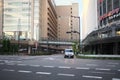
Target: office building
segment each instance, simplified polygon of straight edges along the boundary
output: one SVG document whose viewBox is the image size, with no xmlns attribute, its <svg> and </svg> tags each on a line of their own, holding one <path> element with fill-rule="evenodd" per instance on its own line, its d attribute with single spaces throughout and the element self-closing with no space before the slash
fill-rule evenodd
<svg viewBox="0 0 120 80">
<path fill-rule="evenodd" d="M 16 39 L 17 41 L 18 37 L 21 39 L 25 39 L 38 40 L 37 37 L 39 36 L 39 30 L 40 24 L 39 26 L 40 22 L 39 20 L 40 18 L 40 14 L 39 16 L 40 10 L 40 4 L 39 0 L 3 0 L 3 32 L 5 33 L 6 37 L 7 35 L 12 37 Z M 36 31 L 37 29 L 38 31 Z"/>
<path fill-rule="evenodd" d="M 86 37 L 87 38 L 83 40 L 85 41 L 83 41 L 85 45 L 84 47 L 85 51 L 89 51 L 88 50 L 92 52 L 90 53 L 99 54 L 120 54 L 120 48 L 119 50 L 120 46 L 120 0 L 97 0 L 97 10 L 98 20 L 97 18 L 98 24 L 98 30 L 92 32 Z"/>
<path fill-rule="evenodd" d="M 79 7 L 78 3 L 73 3 L 70 5 L 62 5 L 56 6 L 56 10 L 58 19 L 58 37 L 59 39 L 74 40 L 78 40 L 79 38 L 79 34 L 75 33 L 71 33 L 67 34 L 67 32 L 75 31 L 79 32 L 79 26 L 80 28 L 79 23 L 79 19 L 77 18 L 71 17 L 73 16 L 77 16 L 78 18 L 79 14 L 79 12 L 78 5 Z"/>
<path fill-rule="evenodd" d="M 2 24 L 2 0 L 0 0 L 0 40 L 2 36 L 2 31 L 3 33 L 2 29 L 3 31 Z"/>
<path fill-rule="evenodd" d="M 3 2 L 3 12 L 1 12 L 3 16 L 1 16 L 0 19 L 3 17 L 3 22 L 1 22 L 3 27 L 3 31 L 5 34 L 5 35 L 10 37 L 11 38 L 18 40 L 18 39 L 22 39 L 37 40 L 37 41 L 44 37 L 44 38 L 55 39 L 57 38 L 57 15 L 55 9 L 55 5 L 54 0 L 2 0 Z"/>
<path fill-rule="evenodd" d="M 41 9 L 42 7 L 41 14 L 41 36 L 42 38 L 53 39 L 57 39 L 57 14 L 55 8 L 56 6 L 54 0 L 41 0 Z"/>
</svg>

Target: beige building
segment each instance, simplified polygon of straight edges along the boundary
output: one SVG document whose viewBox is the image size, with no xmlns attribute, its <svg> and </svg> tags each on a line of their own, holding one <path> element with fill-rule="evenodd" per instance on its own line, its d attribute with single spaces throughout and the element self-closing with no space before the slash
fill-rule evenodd
<svg viewBox="0 0 120 80">
<path fill-rule="evenodd" d="M 70 16 L 79 16 L 79 14 L 78 3 L 74 3 L 70 5 L 66 5 L 56 6 L 56 10 L 58 19 L 58 38 L 61 39 L 70 39 L 75 40 L 73 39 L 77 40 L 76 39 L 78 40 L 79 39 L 79 35 L 76 33 L 71 33 L 67 34 L 66 32 L 77 31 L 79 32 L 79 20 L 80 19 L 76 18 Z"/>
<path fill-rule="evenodd" d="M 56 6 L 54 2 L 54 0 L 40 0 L 42 1 L 41 8 L 42 9 L 41 14 L 42 14 L 41 17 L 41 37 L 44 38 L 53 39 L 57 39 L 57 16 L 55 8 Z"/>
<path fill-rule="evenodd" d="M 2 35 L 3 30 L 2 32 L 3 29 L 2 28 L 2 0 L 0 0 L 0 39 Z"/>
</svg>

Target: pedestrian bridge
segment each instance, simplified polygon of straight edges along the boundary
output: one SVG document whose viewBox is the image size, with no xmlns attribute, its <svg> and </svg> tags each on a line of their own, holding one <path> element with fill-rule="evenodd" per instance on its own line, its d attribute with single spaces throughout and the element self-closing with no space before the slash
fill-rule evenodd
<svg viewBox="0 0 120 80">
<path fill-rule="evenodd" d="M 71 46 L 75 43 L 71 42 L 63 41 L 65 42 L 61 41 L 39 41 L 39 44 L 44 45 L 62 45 Z"/>
</svg>

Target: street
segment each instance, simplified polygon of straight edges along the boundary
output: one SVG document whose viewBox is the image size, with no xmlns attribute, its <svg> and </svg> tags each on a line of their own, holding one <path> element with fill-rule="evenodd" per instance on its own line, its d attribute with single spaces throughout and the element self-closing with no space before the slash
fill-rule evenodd
<svg viewBox="0 0 120 80">
<path fill-rule="evenodd" d="M 84 59 L 78 59 L 76 58 L 72 59 L 64 58 L 64 55 L 60 54 L 59 55 L 41 56 L 0 56 L 0 80 L 120 80 L 120 61 L 118 60 L 102 60 Z"/>
</svg>

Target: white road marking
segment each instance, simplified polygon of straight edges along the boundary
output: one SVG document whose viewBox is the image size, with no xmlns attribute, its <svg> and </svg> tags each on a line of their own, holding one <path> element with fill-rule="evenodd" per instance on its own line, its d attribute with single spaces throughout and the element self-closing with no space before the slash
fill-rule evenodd
<svg viewBox="0 0 120 80">
<path fill-rule="evenodd" d="M 105 65 L 108 67 L 116 67 L 116 65 Z"/>
<path fill-rule="evenodd" d="M 60 68 L 70 69 L 72 67 L 62 66 L 57 67 Z"/>
<path fill-rule="evenodd" d="M 10 63 L 5 64 L 8 65 L 14 65 L 16 64 Z"/>
<path fill-rule="evenodd" d="M 38 74 L 49 75 L 52 73 L 48 72 L 36 72 L 36 74 Z"/>
<path fill-rule="evenodd" d="M 59 73 L 56 75 L 63 76 L 69 76 L 74 77 L 76 75 L 72 74 L 67 74 Z"/>
<path fill-rule="evenodd" d="M 76 67 L 76 69 L 78 69 L 89 70 L 91 68 L 83 67 Z"/>
<path fill-rule="evenodd" d="M 119 72 L 120 70 L 120 69 L 118 70 Z"/>
<path fill-rule="evenodd" d="M 50 60 L 56 60 L 53 58 L 45 58 L 43 59 Z"/>
<path fill-rule="evenodd" d="M 7 61 L 10 63 L 19 63 L 23 61 L 21 61 Z"/>
<path fill-rule="evenodd" d="M 90 76 L 84 75 L 81 77 L 87 78 L 91 78 L 98 79 L 102 79 L 102 77 L 96 76 Z"/>
<path fill-rule="evenodd" d="M 16 70 L 8 69 L 3 69 L 3 71 L 8 71 L 12 72 Z"/>
<path fill-rule="evenodd" d="M 112 78 L 112 80 L 120 80 L 120 78 Z"/>
<path fill-rule="evenodd" d="M 23 73 L 32 73 L 32 71 L 28 71 L 22 70 L 18 70 L 18 72 Z"/>
<path fill-rule="evenodd" d="M 104 72 L 92 72 L 90 73 L 101 74 L 114 74 L 116 73 L 112 73 Z"/>
<path fill-rule="evenodd" d="M 25 64 L 16 64 L 19 66 L 28 66 Z"/>
<path fill-rule="evenodd" d="M 119 65 L 119 63 L 107 63 L 110 64 L 115 65 Z"/>
<path fill-rule="evenodd" d="M 40 65 L 30 65 L 28 66 L 35 67 L 40 67 Z"/>
<path fill-rule="evenodd" d="M 101 70 L 106 71 L 110 71 L 112 69 L 108 69 L 100 68 L 96 68 L 96 70 Z"/>
<path fill-rule="evenodd" d="M 54 66 L 44 66 L 42 67 L 49 68 L 54 68 Z"/>
<path fill-rule="evenodd" d="M 85 64 L 88 66 L 97 66 L 99 65 L 93 64 Z"/>
</svg>

